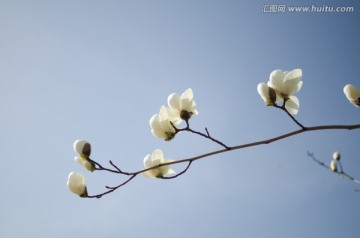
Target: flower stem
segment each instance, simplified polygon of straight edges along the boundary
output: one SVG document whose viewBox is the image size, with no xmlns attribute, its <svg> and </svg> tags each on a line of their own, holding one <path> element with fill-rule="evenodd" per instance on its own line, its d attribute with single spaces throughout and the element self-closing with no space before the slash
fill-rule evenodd
<svg viewBox="0 0 360 238">
<path fill-rule="evenodd" d="M 304 126 L 298 121 L 297 121 L 293 115 L 289 113 L 285 106 L 286 101 L 285 99 L 282 106 L 280 106 L 276 104 L 272 105 L 275 107 L 282 110 L 287 113 L 288 116 L 300 127 L 304 130 L 308 129 Z"/>
<path fill-rule="evenodd" d="M 172 122 L 170 122 L 173 127 L 175 130 L 175 134 L 176 134 L 183 131 L 187 131 L 192 133 L 195 134 L 199 135 L 208 139 L 220 145 L 226 149 L 228 150 L 232 150 L 230 149 L 232 148 L 226 145 L 222 142 L 216 139 L 211 136 L 210 135 L 208 129 L 205 127 L 206 134 L 198 131 L 196 131 L 190 128 L 189 122 L 190 121 L 186 120 L 186 127 L 180 129 L 176 127 L 175 126 Z"/>
</svg>

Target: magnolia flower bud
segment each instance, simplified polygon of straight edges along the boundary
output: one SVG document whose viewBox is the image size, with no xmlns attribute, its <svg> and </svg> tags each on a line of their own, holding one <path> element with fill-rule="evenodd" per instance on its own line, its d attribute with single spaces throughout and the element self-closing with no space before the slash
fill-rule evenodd
<svg viewBox="0 0 360 238">
<path fill-rule="evenodd" d="M 348 99 L 354 106 L 359 107 L 360 105 L 360 92 L 357 88 L 350 84 L 348 84 L 343 88 L 344 93 Z"/>
<path fill-rule="evenodd" d="M 330 167 L 333 172 L 337 172 L 337 161 L 336 160 L 332 160 L 330 164 Z"/>
<path fill-rule="evenodd" d="M 85 178 L 83 174 L 76 172 L 71 172 L 68 176 L 67 185 L 68 189 L 72 192 L 80 196 L 81 197 L 85 197 L 89 194 L 87 194 L 87 190 L 85 182 Z"/>
<path fill-rule="evenodd" d="M 84 140 L 76 140 L 74 143 L 73 148 L 74 146 L 74 151 L 80 155 L 80 156 L 88 158 L 89 156 L 90 158 L 91 151 L 91 147 L 90 143 Z"/>
<path fill-rule="evenodd" d="M 340 161 L 340 157 L 341 157 L 340 153 L 336 151 L 336 152 L 333 153 L 333 159 L 337 161 Z"/>
<path fill-rule="evenodd" d="M 270 87 L 264 83 L 259 83 L 257 87 L 257 90 L 259 94 L 262 98 L 266 104 L 267 106 L 271 106 L 275 104 L 276 102 L 277 96 L 275 90 Z"/>
</svg>

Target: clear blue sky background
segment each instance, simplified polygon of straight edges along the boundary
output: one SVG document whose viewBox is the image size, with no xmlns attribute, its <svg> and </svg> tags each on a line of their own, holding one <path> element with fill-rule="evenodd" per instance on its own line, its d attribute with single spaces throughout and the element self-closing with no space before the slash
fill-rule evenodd
<svg viewBox="0 0 360 238">
<path fill-rule="evenodd" d="M 347 101 L 342 91 L 345 84 L 351 83 L 360 88 L 359 72 L 360 66 L 360 4 L 356 1 L 280 1 L 287 6 L 354 6 L 354 13 L 262 13 L 262 7 L 279 1 L 165 1 L 155 0 L 137 1 L 26 1 L 0 0 L 0 149 L 1 155 L 0 178 L 0 238 L 125 237 L 265 237 L 359 237 L 360 211 L 360 192 L 353 192 L 357 185 L 341 178 L 316 164 L 306 154 L 307 150 L 314 152 L 317 158 L 330 163 L 332 152 L 341 151 L 345 171 L 360 178 L 360 131 L 323 131 L 307 133 L 268 145 L 221 154 L 196 162 L 185 175 L 170 181 L 148 179 L 140 176 L 123 188 L 101 199 L 82 199 L 69 192 L 66 186 L 67 175 L 71 170 L 85 173 L 90 194 L 104 192 L 104 185 L 117 185 L 126 178 L 102 172 L 90 173 L 75 163 L 72 145 L 77 138 L 86 139 L 93 144 L 93 159 L 106 165 L 109 158 L 125 171 L 141 170 L 144 156 L 161 147 L 167 158 L 182 159 L 219 149 L 218 145 L 192 134 L 180 134 L 170 143 L 152 137 L 148 121 L 166 102 L 168 94 L 192 88 L 200 115 L 191 120 L 192 128 L 203 131 L 207 127 L 213 136 L 230 146 L 270 138 L 299 128 L 282 112 L 264 105 L 256 90 L 257 83 L 267 82 L 270 72 L 275 69 L 291 70 L 297 68 L 303 69 L 303 88 L 298 94 L 301 106 L 297 119 L 306 126 L 359 123 L 359 110 Z M 179 172 L 183 166 L 174 166 Z"/>
</svg>

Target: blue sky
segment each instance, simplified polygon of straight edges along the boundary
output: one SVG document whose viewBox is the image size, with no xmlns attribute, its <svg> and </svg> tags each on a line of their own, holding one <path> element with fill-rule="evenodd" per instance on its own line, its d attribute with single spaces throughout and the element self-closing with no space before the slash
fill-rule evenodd
<svg viewBox="0 0 360 238">
<path fill-rule="evenodd" d="M 0 140 L 1 161 L 0 174 L 1 197 L 0 210 L 0 236 L 4 238 L 43 237 L 153 237 L 158 236 L 185 237 L 358 237 L 360 214 L 359 193 L 355 192 L 356 185 L 318 166 L 306 154 L 307 150 L 314 152 L 318 159 L 330 162 L 334 150 L 341 151 L 344 169 L 355 177 L 360 177 L 359 131 L 323 131 L 307 133 L 268 145 L 230 152 L 197 161 L 184 176 L 169 181 L 149 179 L 140 176 L 114 193 L 101 199 L 81 199 L 69 192 L 65 184 L 69 171 L 84 172 L 90 194 L 101 193 L 106 185 L 117 185 L 126 178 L 102 172 L 89 173 L 75 163 L 72 146 L 75 139 L 86 139 L 92 143 L 94 160 L 104 164 L 110 159 L 123 170 L 134 171 L 142 168 L 143 157 L 160 147 L 167 158 L 182 159 L 219 149 L 218 145 L 192 134 L 180 134 L 170 143 L 152 137 L 148 122 L 151 116 L 159 111 L 170 93 L 193 89 L 199 115 L 191 120 L 191 126 L 201 132 L 206 126 L 212 135 L 231 146 L 268 138 L 298 129 L 294 123 L 281 111 L 265 106 L 255 89 L 258 83 L 267 82 L 270 72 L 275 69 L 291 70 L 302 68 L 304 85 L 299 94 L 300 110 L 296 118 L 306 126 L 359 123 L 359 110 L 347 101 L 342 91 L 345 84 L 351 83 L 359 88 L 360 18 L 360 4 L 356 1 L 281 1 L 287 6 L 354 6 L 353 13 L 263 13 L 262 7 L 279 1 L 209 1 L 12 1 L 0 0 L 0 123 L 1 127 Z M 180 172 L 182 166 L 174 166 Z"/>
</svg>

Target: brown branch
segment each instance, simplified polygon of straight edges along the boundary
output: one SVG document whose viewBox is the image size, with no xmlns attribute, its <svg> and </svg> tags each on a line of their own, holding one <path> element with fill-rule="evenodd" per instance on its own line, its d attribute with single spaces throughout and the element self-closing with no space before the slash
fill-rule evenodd
<svg viewBox="0 0 360 238">
<path fill-rule="evenodd" d="M 169 165 L 188 162 L 193 161 L 207 157 L 226 152 L 245 148 L 252 147 L 265 144 L 268 144 L 290 137 L 306 132 L 322 130 L 349 130 L 360 129 L 360 124 L 355 124 L 353 125 L 330 125 L 320 126 L 308 127 L 305 129 L 301 129 L 284 134 L 279 136 L 264 140 L 254 142 L 240 145 L 236 146 L 230 147 L 229 146 L 230 150 L 226 149 L 219 150 L 207 153 L 197 156 L 189 158 L 165 163 L 149 168 L 144 169 L 136 172 L 129 173 L 129 174 L 133 174 L 140 173 L 156 168 Z"/>
<path fill-rule="evenodd" d="M 306 132 L 324 130 L 349 130 L 360 129 L 360 124 L 356 124 L 352 125 L 332 125 L 318 126 L 308 127 L 293 131 L 279 136 L 264 140 L 243 144 L 231 147 L 226 147 L 225 149 L 214 151 L 197 156 L 185 159 L 164 163 L 158 165 L 133 172 L 124 172 L 122 171 L 110 161 L 110 163 L 116 170 L 106 168 L 102 166 L 98 163 L 94 161 L 94 163 L 99 167 L 95 170 L 104 170 L 109 172 L 118 173 L 130 176 L 126 181 L 117 186 L 111 187 L 105 187 L 110 190 L 103 193 L 97 195 L 87 196 L 87 198 L 99 198 L 114 191 L 119 188 L 126 184 L 138 175 L 144 172 L 164 166 L 182 163 L 188 163 L 188 165 L 183 171 L 176 175 L 168 177 L 160 177 L 163 179 L 170 179 L 175 178 L 187 172 L 191 164 L 196 160 L 222 153 L 228 152 L 229 151 L 242 149 L 271 143 L 287 138 Z M 360 181 L 343 172 L 341 175 L 355 182 L 360 184 Z M 320 165 L 327 166 L 321 162 L 320 161 Z M 204 134 L 206 138 L 208 136 Z"/>
</svg>

